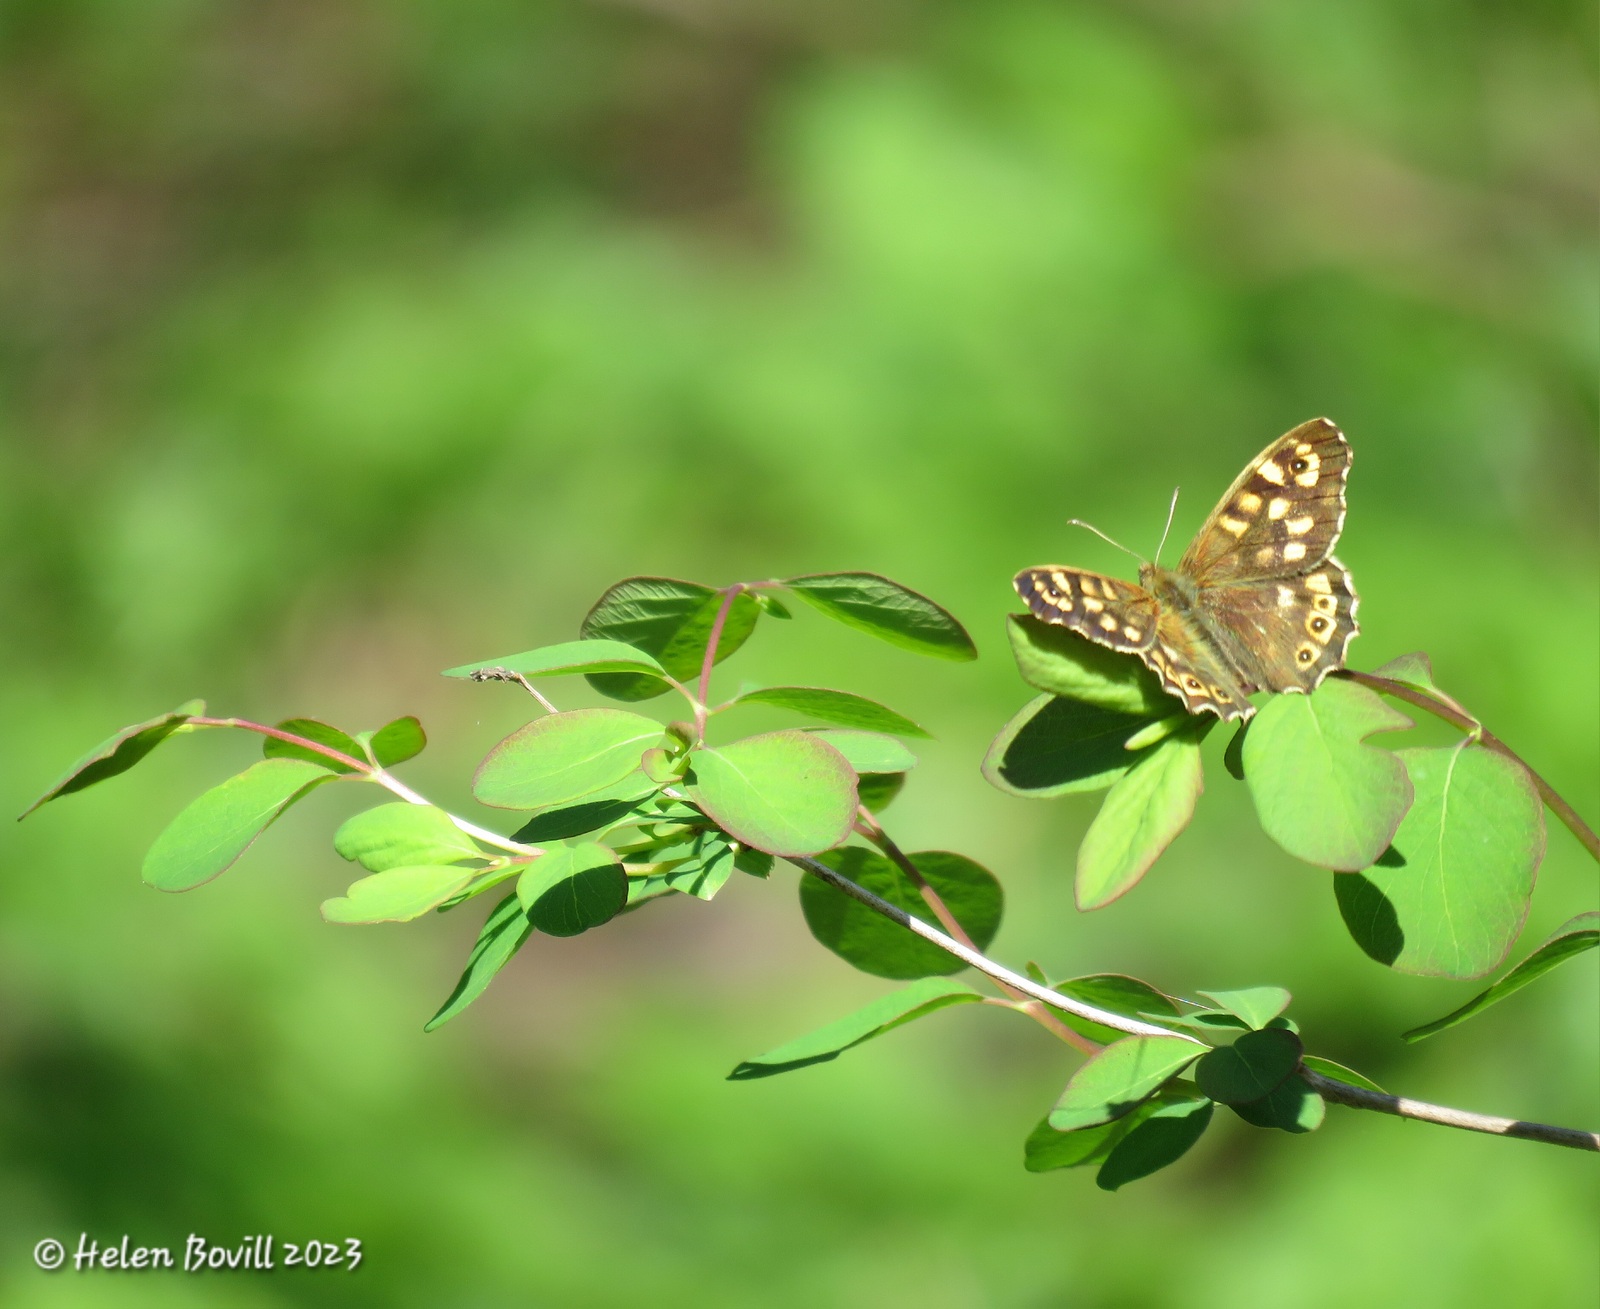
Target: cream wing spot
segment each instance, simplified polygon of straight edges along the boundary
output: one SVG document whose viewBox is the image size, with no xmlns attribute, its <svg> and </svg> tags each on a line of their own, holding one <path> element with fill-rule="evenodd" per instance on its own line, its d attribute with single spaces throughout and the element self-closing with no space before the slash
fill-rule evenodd
<svg viewBox="0 0 1600 1309">
<path fill-rule="evenodd" d="M 1102 614 L 1099 620 L 1099 626 L 1105 631 L 1114 633 L 1118 630 L 1119 624 L 1117 620 L 1109 614 Z"/>
<path fill-rule="evenodd" d="M 1314 518 L 1310 516 L 1304 516 L 1294 519 L 1290 519 L 1285 522 L 1285 528 L 1290 535 L 1297 536 L 1303 536 L 1310 532 L 1315 522 Z"/>
<path fill-rule="evenodd" d="M 1277 587 L 1277 601 L 1279 608 L 1289 607 L 1294 601 L 1294 592 L 1292 588 L 1285 585 L 1279 584 Z"/>
<path fill-rule="evenodd" d="M 1273 460 L 1268 459 L 1263 461 L 1257 470 L 1260 476 L 1272 484 L 1280 487 L 1286 484 L 1287 479 L 1283 468 Z"/>
<path fill-rule="evenodd" d="M 1263 502 L 1261 496 L 1251 492 L 1241 492 L 1236 501 L 1236 508 L 1241 512 L 1248 515 L 1253 515 L 1259 512 Z"/>
<path fill-rule="evenodd" d="M 1249 526 L 1248 522 L 1222 514 L 1217 521 L 1219 526 L 1237 538 L 1242 536 Z"/>
<path fill-rule="evenodd" d="M 1305 543 L 1298 541 L 1293 541 L 1284 545 L 1282 552 L 1283 558 L 1286 562 L 1297 562 L 1305 557 L 1307 550 Z"/>
<path fill-rule="evenodd" d="M 1304 583 L 1308 589 L 1326 595 L 1331 595 L 1332 589 L 1331 581 L 1327 575 L 1319 573 L 1305 577 Z"/>
<path fill-rule="evenodd" d="M 1124 626 L 1124 634 L 1129 641 L 1138 642 L 1142 639 L 1142 630 L 1131 626 Z"/>
<path fill-rule="evenodd" d="M 1084 609 L 1092 614 L 1102 612 L 1105 607 L 1103 602 L 1098 599 L 1090 598 L 1086 595 L 1083 601 Z"/>
<path fill-rule="evenodd" d="M 1275 521 L 1281 520 L 1287 513 L 1290 507 L 1290 501 L 1283 497 L 1273 497 L 1268 506 L 1268 515 L 1270 520 Z"/>
<path fill-rule="evenodd" d="M 1272 546 L 1263 546 L 1256 551 L 1255 556 L 1256 564 L 1264 566 L 1273 563 L 1277 554 L 1276 548 Z"/>
</svg>

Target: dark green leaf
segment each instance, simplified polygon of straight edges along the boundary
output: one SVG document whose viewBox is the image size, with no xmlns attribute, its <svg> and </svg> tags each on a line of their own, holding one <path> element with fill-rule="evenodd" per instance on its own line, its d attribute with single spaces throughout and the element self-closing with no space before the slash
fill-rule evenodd
<svg viewBox="0 0 1600 1309">
<path fill-rule="evenodd" d="M 1177 1161 L 1199 1140 L 1210 1123 L 1214 1110 L 1212 1101 L 1196 1097 L 1161 1105 L 1130 1130 L 1110 1151 L 1096 1176 L 1097 1187 L 1107 1191 L 1116 1191 L 1123 1185 L 1149 1175 Z"/>
<path fill-rule="evenodd" d="M 653 785 L 641 775 L 630 774 L 618 787 L 624 794 L 595 799 L 586 799 L 579 803 L 548 810 L 535 816 L 514 834 L 513 839 L 521 843 L 536 845 L 599 831 L 620 824 L 622 820 L 648 813 L 647 800 L 656 793 Z"/>
<path fill-rule="evenodd" d="M 595 841 L 552 845 L 522 873 L 515 891 L 535 928 L 547 934 L 562 937 L 576 935 L 609 920 L 622 910 L 628 899 L 627 877 L 612 849 Z"/>
<path fill-rule="evenodd" d="M 978 654 L 969 635 L 955 618 L 928 598 L 880 575 L 869 573 L 840 573 L 802 576 L 788 579 L 785 584 L 796 595 L 835 620 L 917 653 L 959 661 L 974 660 Z"/>
<path fill-rule="evenodd" d="M 1199 993 L 1215 1002 L 1218 1006 L 1242 1019 L 1250 1028 L 1262 1029 L 1287 1008 L 1292 999 L 1291 993 L 1281 987 L 1266 986 L 1230 991 L 1200 991 Z"/>
<path fill-rule="evenodd" d="M 1050 1126 L 1048 1117 L 1042 1119 L 1027 1139 L 1024 1148 L 1024 1167 L 1032 1173 L 1096 1164 L 1104 1160 L 1114 1146 L 1148 1111 L 1153 1110 L 1153 1103 L 1147 1101 L 1148 1109 L 1144 1106 L 1116 1120 L 1095 1126 L 1067 1132 L 1058 1131 Z"/>
<path fill-rule="evenodd" d="M 809 735 L 826 742 L 838 750 L 856 773 L 903 774 L 916 766 L 917 759 L 904 744 L 892 737 L 874 732 L 843 729 L 807 729 Z"/>
<path fill-rule="evenodd" d="M 1054 989 L 1067 996 L 1108 1011 L 1131 1017 L 1146 1015 L 1176 1015 L 1179 1011 L 1172 999 L 1148 984 L 1135 978 L 1118 974 L 1096 974 L 1055 983 Z M 1122 1032 L 1065 1012 L 1057 1011 L 1055 1016 L 1082 1035 L 1102 1044 L 1109 1044 L 1122 1038 Z"/>
<path fill-rule="evenodd" d="M 227 869 L 286 808 L 319 784 L 335 779 L 331 771 L 301 759 L 265 759 L 192 801 L 157 838 L 144 859 L 142 874 L 145 881 L 161 891 L 185 891 L 203 884 Z"/>
<path fill-rule="evenodd" d="M 652 719 L 615 709 L 597 708 L 550 715 L 532 722 L 507 737 L 489 752 L 474 777 L 473 793 L 480 802 L 495 808 L 536 809 L 566 805 L 616 785 L 638 769 L 642 752 L 663 740 L 664 728 Z"/>
<path fill-rule="evenodd" d="M 1460 746 L 1401 751 L 1399 757 L 1417 797 L 1394 837 L 1388 865 L 1334 878 L 1340 911 L 1354 939 L 1371 957 L 1401 972 L 1461 978 L 1479 977 L 1502 963 L 1521 929 L 1546 842 L 1542 806 L 1523 768 L 1501 754 L 1463 742 Z"/>
<path fill-rule="evenodd" d="M 1045 623 L 1030 615 L 1008 615 L 1008 638 L 1022 679 L 1039 690 L 1140 719 L 1162 719 L 1172 714 L 1182 703 L 1163 690 L 1160 679 L 1135 656 L 1114 651 L 1094 643 L 1061 626 Z"/>
<path fill-rule="evenodd" d="M 832 689 L 794 686 L 782 686 L 760 689 L 740 695 L 729 707 L 744 704 L 764 704 L 791 710 L 809 717 L 847 727 L 911 737 L 925 738 L 930 735 L 913 721 L 874 701 L 852 693 Z"/>
<path fill-rule="evenodd" d="M 1299 1075 L 1291 1075 L 1265 1097 L 1254 1101 L 1235 1103 L 1230 1106 L 1238 1116 L 1256 1127 L 1275 1129 L 1297 1134 L 1316 1130 L 1324 1121 L 1326 1106 L 1322 1098 Z"/>
<path fill-rule="evenodd" d="M 1301 1064 L 1304 1068 L 1328 1078 L 1384 1094 L 1383 1088 L 1361 1074 L 1337 1062 L 1321 1057 L 1307 1054 L 1302 1056 Z"/>
<path fill-rule="evenodd" d="M 983 776 L 1002 791 L 1029 799 L 1105 789 L 1125 774 L 1144 757 L 1125 748 L 1128 740 L 1155 720 L 1067 698 L 1046 695 L 1035 698 L 1010 720 L 993 742 L 982 763 Z"/>
<path fill-rule="evenodd" d="M 874 975 L 902 979 L 955 974 L 967 965 L 816 877 L 804 877 L 800 883 L 801 906 L 809 928 L 817 940 L 857 968 Z M 1003 891 L 991 873 L 966 857 L 946 852 L 920 852 L 909 857 L 980 951 L 986 949 L 997 933 L 1003 912 Z M 936 925 L 938 920 L 916 887 L 884 855 L 859 847 L 846 847 L 820 855 L 819 860 L 859 885 L 927 923 Z"/>
<path fill-rule="evenodd" d="M 336 727 L 313 719 L 297 718 L 283 721 L 276 725 L 278 730 L 298 736 L 336 751 L 362 764 L 366 762 L 366 753 L 356 739 Z M 357 766 L 339 763 L 325 754 L 302 745 L 267 736 L 263 741 L 263 755 L 267 758 L 292 758 L 304 760 L 336 773 L 347 774 L 358 771 Z"/>
<path fill-rule="evenodd" d="M 740 842 L 775 855 L 810 855 L 846 840 L 856 815 L 857 799 L 854 773 L 841 753 L 816 734 L 789 730 L 752 737 L 724 746 L 698 749 L 690 755 L 695 780 L 688 790 L 692 799 L 720 826 Z"/>
<path fill-rule="evenodd" d="M 1224 753 L 1224 766 L 1231 776 L 1240 781 L 1245 781 L 1245 772 L 1243 754 L 1243 746 L 1252 718 L 1241 721 L 1236 731 L 1229 741 Z"/>
<path fill-rule="evenodd" d="M 122 729 L 77 760 L 72 766 L 19 816 L 19 820 L 53 799 L 86 788 L 130 769 L 191 718 L 204 714 L 205 706 L 203 700 L 192 700 L 167 713 Z"/>
<path fill-rule="evenodd" d="M 1243 1033 L 1231 1046 L 1218 1047 L 1205 1054 L 1195 1067 L 1194 1078 L 1201 1091 L 1214 1100 L 1234 1104 L 1258 1100 L 1270 1094 L 1293 1073 L 1303 1052 L 1302 1044 L 1294 1033 L 1280 1027 Z"/>
<path fill-rule="evenodd" d="M 458 1014 L 485 990 L 495 975 L 521 947 L 533 929 L 515 893 L 506 895 L 489 915 L 471 952 L 465 969 L 453 991 L 439 1011 L 425 1024 L 424 1031 L 431 1031 Z"/>
<path fill-rule="evenodd" d="M 726 882 L 734 869 L 734 849 L 723 833 L 714 829 L 700 829 L 679 845 L 660 850 L 652 858 L 658 862 L 672 862 L 674 866 L 664 871 L 667 885 L 672 889 L 710 901 Z"/>
<path fill-rule="evenodd" d="M 1392 752 L 1362 743 L 1373 733 L 1402 730 L 1414 724 L 1373 692 L 1348 679 L 1330 678 L 1311 694 L 1273 695 L 1255 717 L 1242 749 L 1246 778 L 1263 828 L 1284 850 L 1310 863 L 1348 872 L 1368 867 L 1388 846 L 1412 801 L 1412 787 L 1403 764 Z"/>
<path fill-rule="evenodd" d="M 734 863 L 738 870 L 755 877 L 765 879 L 770 876 L 775 862 L 773 856 L 764 852 L 741 847 L 736 851 Z"/>
<path fill-rule="evenodd" d="M 1200 1009 L 1171 1016 L 1155 1013 L 1148 1013 L 1144 1015 L 1169 1026 L 1187 1027 L 1200 1032 L 1213 1042 L 1233 1034 L 1250 1030 L 1245 1021 L 1229 1011 L 1216 1009 Z"/>
<path fill-rule="evenodd" d="M 700 584 L 665 578 L 639 577 L 620 582 L 605 593 L 581 623 L 580 634 L 584 639 L 617 641 L 654 657 L 669 675 L 684 683 L 699 674 L 708 640 L 723 599 L 723 592 Z M 716 663 L 720 663 L 737 650 L 751 634 L 762 610 L 750 593 L 744 591 L 733 601 L 719 639 Z M 594 688 L 613 698 L 628 701 L 648 700 L 670 689 L 659 677 L 634 673 L 586 674 Z"/>
<path fill-rule="evenodd" d="M 496 659 L 485 660 L 445 670 L 442 676 L 467 679 L 484 670 L 501 669 L 528 677 L 566 675 L 587 672 L 607 673 L 658 674 L 665 670 L 655 658 L 641 650 L 616 640 L 588 639 L 547 646 Z"/>
<path fill-rule="evenodd" d="M 875 814 L 880 813 L 896 798 L 905 785 L 906 773 L 860 773 L 858 777 L 857 787 L 859 804 Z"/>
<path fill-rule="evenodd" d="M 375 731 L 367 742 L 371 755 L 382 768 L 391 768 L 420 754 L 427 744 L 427 739 L 419 720 L 413 716 L 406 716 L 394 720 Z"/>
<path fill-rule="evenodd" d="M 1113 785 L 1079 847 L 1074 895 L 1079 909 L 1086 911 L 1103 907 L 1131 889 L 1189 822 L 1203 787 L 1199 740 L 1211 723 L 1203 723 L 1170 737 L 1137 758 L 1136 766 Z"/>
<path fill-rule="evenodd" d="M 1204 1047 L 1187 1038 L 1173 1037 L 1126 1037 L 1103 1049 L 1077 1070 L 1049 1116 L 1049 1125 L 1057 1131 L 1072 1131 L 1109 1122 L 1129 1112 L 1205 1052 Z"/>
<path fill-rule="evenodd" d="M 465 859 L 483 858 L 482 851 L 471 838 L 458 828 L 444 811 L 432 806 L 393 802 L 364 811 L 347 820 L 334 835 L 334 848 L 343 858 L 359 862 L 374 873 L 401 867 L 453 863 Z"/>
<path fill-rule="evenodd" d="M 788 608 L 773 594 L 767 591 L 753 592 L 756 602 L 765 614 L 777 619 L 786 620 L 792 619 L 792 615 Z"/>
<path fill-rule="evenodd" d="M 320 907 L 325 921 L 336 924 L 362 924 L 409 921 L 435 908 L 461 891 L 476 874 L 477 870 L 458 866 L 424 866 L 394 867 L 358 880 L 349 887 L 345 897 L 329 899 Z"/>
<path fill-rule="evenodd" d="M 905 1023 L 951 1005 L 980 1002 L 984 997 L 965 984 L 938 978 L 927 978 L 883 997 L 844 1018 L 738 1065 L 729 1076 L 729 1080 L 748 1080 L 768 1076 L 835 1059 L 846 1050 L 881 1035 Z"/>
<path fill-rule="evenodd" d="M 1465 1021 L 1509 996 L 1565 961 L 1600 945 L 1600 912 L 1591 911 L 1576 916 L 1564 924 L 1533 952 L 1504 976 L 1458 1009 L 1437 1020 L 1403 1033 L 1403 1040 L 1415 1042 Z"/>
</svg>

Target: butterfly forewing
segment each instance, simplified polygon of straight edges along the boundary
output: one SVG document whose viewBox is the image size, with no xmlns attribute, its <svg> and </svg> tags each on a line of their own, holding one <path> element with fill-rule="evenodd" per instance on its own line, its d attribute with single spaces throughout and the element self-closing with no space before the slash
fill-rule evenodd
<svg viewBox="0 0 1600 1309">
<path fill-rule="evenodd" d="M 1207 622 L 1227 633 L 1248 673 L 1263 688 L 1275 691 L 1311 691 L 1333 670 L 1343 666 L 1347 646 L 1359 630 L 1355 617 L 1358 601 L 1349 572 L 1331 555 L 1321 566 L 1301 576 L 1203 590 L 1198 598 Z"/>
<path fill-rule="evenodd" d="M 1165 690 L 1183 701 L 1185 709 L 1191 714 L 1212 713 L 1224 721 L 1250 716 L 1255 710 L 1246 697 L 1259 688 L 1241 677 L 1219 653 L 1214 642 L 1210 641 L 1181 615 L 1163 612 L 1158 621 L 1156 643 L 1140 654 L 1144 661 L 1161 679 Z"/>
<path fill-rule="evenodd" d="M 1242 581 L 1293 576 L 1315 568 L 1328 558 L 1342 529 L 1345 513 L 1345 485 L 1351 460 L 1350 446 L 1338 428 L 1325 418 L 1303 424 L 1274 442 L 1251 462 L 1208 517 L 1177 568 L 1202 588 L 1223 587 Z"/>
<path fill-rule="evenodd" d="M 1014 578 L 1015 590 L 1036 616 L 1043 621 L 1064 626 L 1093 641 L 1119 651 L 1138 653 L 1149 647 L 1155 639 L 1158 607 L 1155 597 L 1139 585 L 1089 572 L 1056 566 L 1045 566 L 1024 570 Z"/>
</svg>

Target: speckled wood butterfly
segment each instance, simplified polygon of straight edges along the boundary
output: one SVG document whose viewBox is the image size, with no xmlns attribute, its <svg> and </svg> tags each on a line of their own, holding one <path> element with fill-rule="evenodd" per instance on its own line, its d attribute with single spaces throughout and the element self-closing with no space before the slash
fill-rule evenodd
<svg viewBox="0 0 1600 1309">
<path fill-rule="evenodd" d="M 1142 563 L 1137 584 L 1053 564 L 1022 571 L 1013 584 L 1038 619 L 1063 626 L 1111 649 L 1137 654 L 1191 713 L 1211 712 L 1224 721 L 1251 717 L 1255 710 L 1246 697 L 1257 691 L 1310 692 L 1343 663 L 1349 642 L 1357 633 L 1357 598 L 1349 572 L 1331 555 L 1347 514 L 1344 493 L 1352 452 L 1343 434 L 1326 418 L 1301 425 L 1278 439 L 1251 462 L 1213 510 L 1175 569 Z"/>
</svg>

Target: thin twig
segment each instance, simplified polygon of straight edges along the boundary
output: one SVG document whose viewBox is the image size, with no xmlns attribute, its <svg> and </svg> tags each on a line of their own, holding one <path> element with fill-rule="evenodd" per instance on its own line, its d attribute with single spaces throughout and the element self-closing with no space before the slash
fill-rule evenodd
<svg viewBox="0 0 1600 1309">
<path fill-rule="evenodd" d="M 519 684 L 549 713 L 554 714 L 559 712 L 554 704 L 533 685 L 523 674 L 504 667 L 494 667 L 475 670 L 470 676 L 471 681 L 513 681 Z"/>
<path fill-rule="evenodd" d="M 1379 675 L 1344 668 L 1340 675 L 1423 709 L 1477 738 L 1486 747 L 1514 761 L 1528 774 L 1543 801 L 1579 840 L 1591 857 L 1600 862 L 1600 837 L 1584 821 L 1567 801 L 1535 770 L 1510 747 L 1469 715 L 1455 707 L 1441 702 L 1413 687 Z"/>
</svg>

